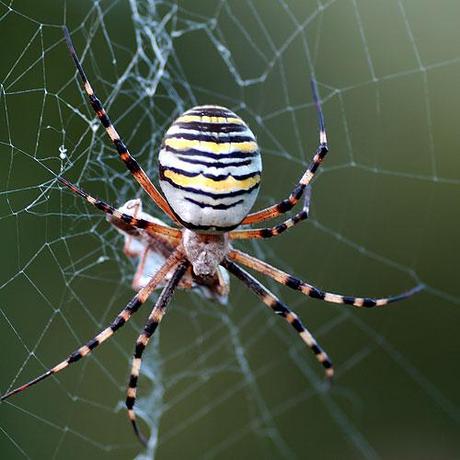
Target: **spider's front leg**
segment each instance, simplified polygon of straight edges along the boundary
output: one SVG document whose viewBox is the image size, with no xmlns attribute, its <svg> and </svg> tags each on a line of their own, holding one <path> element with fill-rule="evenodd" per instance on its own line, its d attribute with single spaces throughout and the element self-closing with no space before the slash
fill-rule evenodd
<svg viewBox="0 0 460 460">
<path fill-rule="evenodd" d="M 142 168 L 130 153 L 127 147 L 116 130 L 101 102 L 94 91 L 85 73 L 82 65 L 78 57 L 67 27 L 64 27 L 64 36 L 70 53 L 83 84 L 84 89 L 89 99 L 91 105 L 93 109 L 116 149 L 120 158 L 139 184 L 146 192 L 160 209 L 171 218 L 174 222 L 178 222 L 165 198 L 160 193 Z"/>
<path fill-rule="evenodd" d="M 320 134 L 319 139 L 319 145 L 312 159 L 305 172 L 287 199 L 285 199 L 278 203 L 262 210 L 248 215 L 242 222 L 242 224 L 255 224 L 270 219 L 275 218 L 291 210 L 296 205 L 303 195 L 308 185 L 309 185 L 318 169 L 328 152 L 328 147 L 326 131 L 324 119 L 320 103 L 316 81 L 312 79 L 311 84 L 315 106 L 318 114 Z"/>
</svg>

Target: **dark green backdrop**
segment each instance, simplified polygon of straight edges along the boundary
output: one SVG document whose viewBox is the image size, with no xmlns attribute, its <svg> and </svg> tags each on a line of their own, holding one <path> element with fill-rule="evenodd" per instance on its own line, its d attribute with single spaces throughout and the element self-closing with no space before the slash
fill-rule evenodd
<svg viewBox="0 0 460 460">
<path fill-rule="evenodd" d="M 90 129 L 94 118 L 83 97 L 62 37 L 61 24 L 67 23 L 93 83 L 132 150 L 149 173 L 156 179 L 156 153 L 163 132 L 174 117 L 195 103 L 215 103 L 229 106 L 247 119 L 263 148 L 264 172 L 259 208 L 286 196 L 300 176 L 317 145 L 318 131 L 309 88 L 310 75 L 318 80 L 332 150 L 313 187 L 312 219 L 279 239 L 243 245 L 246 250 L 325 289 L 356 295 L 388 295 L 424 282 L 426 290 L 410 300 L 378 311 L 365 311 L 310 300 L 267 281 L 303 318 L 336 363 L 337 380 L 329 392 L 322 385 L 322 370 L 292 331 L 234 281 L 229 307 L 214 304 L 189 293 L 179 293 L 148 353 L 140 386 L 139 408 L 151 421 L 142 428 L 153 437 L 147 457 L 170 458 L 454 459 L 460 457 L 459 420 L 459 292 L 458 277 L 460 73 L 460 4 L 456 1 L 400 0 L 275 1 L 113 2 L 60 2 L 50 1 L 0 3 L 0 164 L 0 288 L 1 392 L 23 383 L 54 364 L 103 327 L 132 297 L 130 282 L 135 267 L 122 255 L 122 240 L 97 212 L 59 187 L 52 178 L 63 168 L 72 180 L 117 205 L 141 193 L 119 163 L 101 129 Z M 123 406 L 131 353 L 146 310 L 95 354 L 62 374 L 0 405 L 0 457 L 7 459 L 133 458 L 143 452 L 133 436 Z"/>
</svg>

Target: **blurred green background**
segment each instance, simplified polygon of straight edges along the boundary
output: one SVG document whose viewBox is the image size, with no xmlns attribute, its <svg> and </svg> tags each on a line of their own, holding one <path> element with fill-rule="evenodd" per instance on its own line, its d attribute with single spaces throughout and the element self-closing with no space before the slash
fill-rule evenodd
<svg viewBox="0 0 460 460">
<path fill-rule="evenodd" d="M 381 310 L 363 311 L 307 299 L 266 279 L 266 284 L 296 310 L 334 360 L 338 378 L 330 391 L 324 389 L 322 370 L 294 333 L 234 280 L 229 306 L 216 305 L 190 293 L 178 292 L 143 365 L 138 410 L 151 441 L 146 453 L 137 443 L 123 408 L 131 353 L 149 306 L 92 357 L 0 405 L 0 450 L 2 459 L 95 458 L 217 458 L 452 459 L 460 457 L 458 380 L 460 367 L 458 256 L 459 198 L 460 4 L 454 0 L 220 1 L 171 2 L 79 1 L 0 2 L 0 253 L 0 288 L 1 392 L 21 384 L 59 361 L 109 322 L 133 294 L 129 285 L 135 268 L 122 252 L 122 240 L 102 216 L 56 184 L 53 176 L 61 171 L 83 187 L 117 205 L 140 195 L 150 213 L 157 212 L 123 169 L 82 94 L 62 36 L 61 25 L 68 24 L 92 82 L 133 153 L 154 179 L 158 146 L 169 123 L 184 110 L 200 102 L 226 105 L 246 119 L 259 139 L 264 159 L 263 184 L 257 207 L 265 206 L 288 195 L 317 147 L 318 131 L 308 83 L 312 75 L 319 81 L 331 152 L 314 185 L 311 219 L 278 239 L 240 245 L 246 250 L 322 288 L 351 295 L 388 296 L 424 282 L 426 291 L 409 300 Z"/>
</svg>

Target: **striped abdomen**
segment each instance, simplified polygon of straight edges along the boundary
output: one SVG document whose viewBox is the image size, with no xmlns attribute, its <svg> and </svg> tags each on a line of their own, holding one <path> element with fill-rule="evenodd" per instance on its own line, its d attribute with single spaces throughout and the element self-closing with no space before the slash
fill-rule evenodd
<svg viewBox="0 0 460 460">
<path fill-rule="evenodd" d="M 231 111 L 223 107 L 206 105 L 192 108 L 179 117 L 166 132 L 159 155 L 160 175 L 160 184 L 167 201 L 178 218 L 186 228 L 215 231 L 227 231 L 239 225 L 253 205 L 258 192 L 261 172 L 261 158 L 255 137 L 244 121 Z"/>
</svg>

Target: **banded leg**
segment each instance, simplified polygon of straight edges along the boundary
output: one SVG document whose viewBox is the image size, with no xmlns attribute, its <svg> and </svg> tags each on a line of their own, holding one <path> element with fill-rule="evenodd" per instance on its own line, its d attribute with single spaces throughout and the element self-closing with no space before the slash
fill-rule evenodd
<svg viewBox="0 0 460 460">
<path fill-rule="evenodd" d="M 231 231 L 229 234 L 230 239 L 264 239 L 280 235 L 285 231 L 293 227 L 299 223 L 305 220 L 309 217 L 309 212 L 311 197 L 311 187 L 309 184 L 306 188 L 303 209 L 292 217 L 277 225 L 272 227 L 254 229 Z"/>
<path fill-rule="evenodd" d="M 127 305 L 117 316 L 111 324 L 92 339 L 69 355 L 67 359 L 63 361 L 36 378 L 21 386 L 8 392 L 0 397 L 1 402 L 13 395 L 21 392 L 47 378 L 61 371 L 70 365 L 78 361 L 92 352 L 97 347 L 109 338 L 129 320 L 133 314 L 138 311 L 158 285 L 171 270 L 182 259 L 182 255 L 179 251 L 175 251 L 168 259 L 162 267 L 149 282 L 149 283 L 134 296 Z"/>
<path fill-rule="evenodd" d="M 266 304 L 270 308 L 277 314 L 285 319 L 297 332 L 301 338 L 312 351 L 325 370 L 326 377 L 331 380 L 334 374 L 333 365 L 327 354 L 323 350 L 312 335 L 301 322 L 300 318 L 285 305 L 281 301 L 250 274 L 228 259 L 224 259 L 221 265 L 238 278 Z"/>
<path fill-rule="evenodd" d="M 142 359 L 142 355 L 151 337 L 164 316 L 166 308 L 172 297 L 173 293 L 187 269 L 189 265 L 189 261 L 182 261 L 176 268 L 174 273 L 161 293 L 145 325 L 142 334 L 137 338 L 127 393 L 126 404 L 128 411 L 128 416 L 134 429 L 136 435 L 142 444 L 146 445 L 147 443 L 145 438 L 138 428 L 136 421 L 136 417 L 134 407 L 136 399 L 137 385 Z"/>
<path fill-rule="evenodd" d="M 64 27 L 64 36 L 69 50 L 83 84 L 84 89 L 88 96 L 91 105 L 101 123 L 118 152 L 120 158 L 140 185 L 158 206 L 175 222 L 177 221 L 169 205 L 165 199 L 154 185 L 135 159 L 130 153 L 112 123 L 101 102 L 95 93 L 85 73 L 77 55 L 67 27 Z"/>
<path fill-rule="evenodd" d="M 315 287 L 256 258 L 240 251 L 236 250 L 231 250 L 227 257 L 232 260 L 238 262 L 246 266 L 272 278 L 279 283 L 286 286 L 299 291 L 309 297 L 326 301 L 327 302 L 351 305 L 357 307 L 364 307 L 368 308 L 382 306 L 408 298 L 423 289 L 423 285 L 419 285 L 409 290 L 397 295 L 383 298 L 355 297 L 332 293 L 323 291 Z"/>
<path fill-rule="evenodd" d="M 57 179 L 74 193 L 85 199 L 88 203 L 107 214 L 113 216 L 128 225 L 141 229 L 146 230 L 147 233 L 155 235 L 161 235 L 168 238 L 168 240 L 181 238 L 182 233 L 180 230 L 164 225 L 157 224 L 144 219 L 137 218 L 128 214 L 122 213 L 109 204 L 99 199 L 93 197 L 86 192 L 70 182 L 61 176 L 57 176 Z"/>
<path fill-rule="evenodd" d="M 320 132 L 320 142 L 315 154 L 302 177 L 291 193 L 288 198 L 283 200 L 279 203 L 254 213 L 249 214 L 240 224 L 253 224 L 274 218 L 292 209 L 298 202 L 301 198 L 306 188 L 313 178 L 318 168 L 324 159 L 328 152 L 328 148 L 324 117 L 321 108 L 318 93 L 316 81 L 312 79 L 311 84 L 314 101 L 318 115 Z"/>
</svg>

